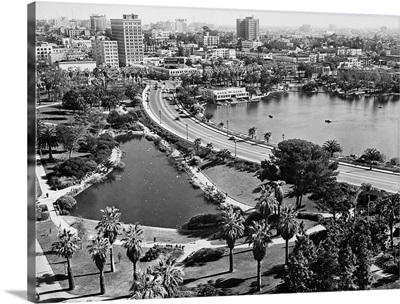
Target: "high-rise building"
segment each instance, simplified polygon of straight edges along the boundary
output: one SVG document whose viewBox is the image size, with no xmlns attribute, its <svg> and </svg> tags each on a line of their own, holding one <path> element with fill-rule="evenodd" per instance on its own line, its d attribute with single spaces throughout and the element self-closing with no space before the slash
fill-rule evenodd
<svg viewBox="0 0 400 304">
<path fill-rule="evenodd" d="M 106 28 L 107 22 L 106 15 L 95 15 L 95 14 L 90 16 L 90 29 L 93 31 L 104 31 Z"/>
<path fill-rule="evenodd" d="M 299 31 L 302 32 L 310 33 L 311 31 L 311 25 L 309 24 L 303 24 L 300 28 L 299 26 Z"/>
<path fill-rule="evenodd" d="M 208 34 L 210 33 L 206 32 L 203 37 L 202 45 L 205 46 L 217 46 L 219 43 L 219 36 L 213 36 Z"/>
<path fill-rule="evenodd" d="M 244 19 L 237 19 L 236 30 L 237 28 L 237 37 L 239 38 L 243 38 L 247 40 L 257 40 L 259 37 L 259 19 L 254 19 L 253 15 L 252 17 L 247 17 Z"/>
<path fill-rule="evenodd" d="M 336 26 L 335 24 L 329 24 L 328 30 L 331 31 L 335 31 L 337 27 Z"/>
<path fill-rule="evenodd" d="M 175 19 L 175 30 L 176 32 L 185 33 L 188 31 L 186 20 L 187 19 Z"/>
<path fill-rule="evenodd" d="M 118 50 L 119 62 L 120 66 L 127 66 L 133 64 L 143 63 L 144 48 L 143 47 L 143 35 L 141 21 L 138 17 L 138 15 L 130 14 L 124 14 L 122 19 L 111 19 L 111 24 L 112 38 L 118 42 Z"/>
<path fill-rule="evenodd" d="M 93 58 L 96 62 L 97 66 L 102 64 L 105 65 L 115 66 L 117 67 L 119 66 L 118 51 L 118 45 L 117 41 L 103 40 L 105 39 L 100 39 L 96 38 L 92 40 L 92 50 Z"/>
</svg>

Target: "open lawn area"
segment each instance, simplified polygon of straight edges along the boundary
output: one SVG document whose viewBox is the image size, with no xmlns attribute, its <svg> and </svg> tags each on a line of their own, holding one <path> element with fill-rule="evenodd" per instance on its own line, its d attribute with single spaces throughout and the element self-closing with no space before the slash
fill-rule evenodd
<svg viewBox="0 0 400 304">
<path fill-rule="evenodd" d="M 224 165 L 218 165 L 216 166 L 207 168 L 201 171 L 221 189 L 234 199 L 244 204 L 251 206 L 255 206 L 258 201 L 254 200 L 260 196 L 260 186 L 263 184 L 268 182 L 267 180 L 263 182 L 256 177 L 254 173 L 250 173 L 245 171 L 239 171 L 231 167 Z M 328 212 L 325 210 L 321 210 L 317 204 L 312 201 L 305 195 L 302 200 L 302 206 L 298 211 L 315 213 L 316 212 Z M 286 196 L 290 192 L 292 185 L 283 185 L 283 189 L 285 196 L 283 203 L 283 205 L 290 204 L 295 205 L 296 197 L 290 198 Z"/>
<path fill-rule="evenodd" d="M 73 118 L 74 111 L 64 109 L 62 105 L 61 104 L 57 104 L 55 105 L 54 105 L 37 109 L 37 118 L 42 120 L 46 123 L 58 124 L 72 122 Z M 48 104 L 42 102 L 42 105 Z"/>
<path fill-rule="evenodd" d="M 277 287 L 283 282 L 282 277 L 285 252 L 284 244 L 270 246 L 267 248 L 266 255 L 261 266 L 262 276 L 262 292 L 256 292 L 257 270 L 257 264 L 253 257 L 252 247 L 236 249 L 234 251 L 234 272 L 229 274 L 229 255 L 228 251 L 222 258 L 216 261 L 208 262 L 203 266 L 185 267 L 185 284 L 189 287 L 194 287 L 199 284 L 204 284 L 211 280 L 215 287 L 220 288 L 227 294 L 235 295 L 273 293 L 278 292 Z"/>
<path fill-rule="evenodd" d="M 200 237 L 195 237 L 191 235 L 183 235 L 179 233 L 176 229 L 162 228 L 145 226 L 141 226 L 143 231 L 143 236 L 146 242 L 150 243 L 150 247 L 156 237 L 156 243 L 164 243 L 181 244 L 190 243 L 200 239 Z M 88 235 L 96 235 L 95 226 L 97 225 L 98 221 L 86 219 L 70 216 L 63 216 L 64 220 L 70 225 L 75 228 L 77 223 L 82 220 L 84 221 L 84 226 L 87 231 Z"/>
<path fill-rule="evenodd" d="M 66 262 L 64 258 L 59 257 L 52 252 L 51 247 L 53 242 L 58 241 L 57 234 L 57 228 L 51 220 L 37 223 L 37 238 L 45 254 L 56 277 L 38 277 L 36 280 L 38 286 L 45 283 L 49 284 L 57 279 L 63 289 L 68 289 L 68 281 L 66 273 Z M 82 248 L 73 255 L 72 260 L 72 268 L 75 279 L 76 289 L 70 293 L 78 295 L 98 295 L 100 290 L 99 281 L 99 272 L 88 252 L 87 248 L 88 242 L 84 240 Z M 116 272 L 110 272 L 109 254 L 107 257 L 107 262 L 105 268 L 105 272 L 106 296 L 119 297 L 128 296 L 133 277 L 133 268 L 132 264 L 126 255 L 126 249 L 119 245 L 114 245 L 114 251 Z M 150 265 L 156 265 L 159 260 L 154 260 L 150 262 L 137 262 L 138 270 L 144 270 Z M 120 263 L 118 257 L 119 252 L 121 255 Z M 144 235 L 149 235 L 148 230 Z M 145 253 L 148 248 L 144 248 Z"/>
</svg>

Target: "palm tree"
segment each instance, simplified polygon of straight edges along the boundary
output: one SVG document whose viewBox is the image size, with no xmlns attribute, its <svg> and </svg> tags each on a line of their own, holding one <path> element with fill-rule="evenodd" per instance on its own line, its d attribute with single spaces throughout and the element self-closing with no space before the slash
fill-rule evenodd
<svg viewBox="0 0 400 304">
<path fill-rule="evenodd" d="M 298 232 L 299 226 L 298 222 L 295 219 L 297 213 L 295 211 L 295 207 L 290 205 L 285 205 L 287 206 L 283 206 L 281 216 L 279 220 L 278 227 L 278 231 L 282 237 L 286 242 L 285 260 L 285 264 L 289 263 L 288 262 L 288 256 L 289 240 Z"/>
<path fill-rule="evenodd" d="M 340 144 L 335 140 L 328 140 L 322 145 L 323 149 L 327 151 L 330 155 L 330 157 L 333 157 L 333 154 L 337 152 L 342 152 L 342 148 Z"/>
<path fill-rule="evenodd" d="M 213 150 L 213 144 L 211 143 L 207 143 L 206 146 L 207 152 L 208 154 L 212 152 L 211 151 Z"/>
<path fill-rule="evenodd" d="M 79 248 L 80 240 L 75 234 L 70 232 L 69 230 L 63 229 L 58 232 L 58 237 L 60 240 L 52 244 L 52 249 L 57 255 L 62 257 L 67 260 L 67 267 L 69 286 L 69 290 L 73 290 L 75 287 L 73 274 L 71 266 L 71 260 L 73 255 Z"/>
<path fill-rule="evenodd" d="M 44 126 L 38 133 L 37 144 L 39 148 L 40 149 L 44 149 L 48 148 L 49 154 L 49 160 L 52 160 L 53 158 L 52 152 L 52 148 L 56 148 L 59 144 L 59 141 L 55 128 L 48 126 Z"/>
<path fill-rule="evenodd" d="M 136 280 L 134 280 L 132 285 L 130 289 L 131 293 L 131 299 L 149 299 L 162 298 L 166 296 L 167 292 L 162 284 L 162 280 L 161 276 L 154 272 L 152 268 L 148 267 L 145 272 L 139 272 Z"/>
<path fill-rule="evenodd" d="M 127 249 L 126 255 L 133 264 L 133 280 L 137 280 L 136 269 L 136 265 L 140 257 L 142 252 L 143 232 L 139 224 L 135 224 L 135 225 L 130 224 L 129 227 L 126 232 L 126 236 L 121 240 L 125 243 L 123 243 L 123 247 Z"/>
<path fill-rule="evenodd" d="M 370 198 L 371 192 L 373 189 L 372 185 L 369 183 L 362 183 L 360 187 L 360 191 L 362 191 L 358 194 L 361 194 L 366 195 L 367 199 L 367 222 L 369 222 L 369 216 L 370 202 Z"/>
<path fill-rule="evenodd" d="M 194 145 L 195 153 L 198 154 L 201 143 L 201 138 L 196 138 L 194 141 Z"/>
<path fill-rule="evenodd" d="M 99 235 L 94 239 L 93 239 L 89 245 L 87 246 L 89 253 L 91 256 L 96 265 L 100 272 L 100 293 L 101 295 L 105 294 L 104 269 L 104 267 L 106 263 L 106 259 L 107 251 L 111 246 L 108 239 Z"/>
<path fill-rule="evenodd" d="M 280 218 L 280 212 L 283 201 L 284 195 L 282 187 L 285 183 L 284 181 L 279 181 L 281 182 L 274 182 L 275 185 L 274 186 L 275 189 L 274 194 L 276 200 L 278 204 L 278 215 Z"/>
<path fill-rule="evenodd" d="M 399 219 L 400 214 L 400 193 L 398 192 L 396 193 L 391 193 L 387 195 L 387 198 L 386 203 L 387 201 L 386 207 L 383 212 L 383 215 L 386 220 L 387 221 L 390 234 L 391 248 L 393 248 L 393 227 L 395 222 Z"/>
<path fill-rule="evenodd" d="M 225 159 L 231 156 L 231 152 L 227 149 L 224 149 L 220 150 L 217 154 L 217 156 L 222 162 L 226 160 Z"/>
<path fill-rule="evenodd" d="M 99 233 L 103 234 L 103 236 L 109 240 L 110 248 L 110 256 L 111 272 L 115 272 L 114 260 L 113 251 L 113 244 L 117 238 L 118 235 L 122 229 L 122 223 L 120 222 L 120 218 L 121 214 L 117 208 L 108 206 L 104 209 L 100 210 L 103 214 L 101 219 L 95 228 Z"/>
<path fill-rule="evenodd" d="M 155 270 L 161 275 L 162 279 L 162 284 L 167 293 L 167 298 L 174 298 L 179 290 L 179 286 L 183 283 L 183 276 L 184 274 L 181 266 L 178 265 L 175 258 L 169 255 L 161 258 L 158 265 Z"/>
<path fill-rule="evenodd" d="M 248 133 L 249 137 L 254 138 L 256 134 L 256 130 L 257 130 L 255 126 L 253 126 L 248 129 Z"/>
<path fill-rule="evenodd" d="M 244 219 L 242 215 L 238 211 L 234 211 L 232 205 L 228 204 L 226 209 L 222 210 L 222 216 L 221 220 L 219 224 L 222 234 L 223 238 L 225 239 L 230 250 L 230 263 L 229 272 L 234 272 L 233 265 L 233 249 L 235 245 L 236 240 L 241 237 L 244 233 L 244 224 L 243 226 Z"/>
<path fill-rule="evenodd" d="M 270 226 L 268 225 L 266 220 L 263 220 L 259 222 L 253 222 L 252 226 L 250 226 L 250 233 L 247 238 L 249 245 L 253 244 L 253 254 L 254 258 L 257 262 L 257 291 L 261 291 L 261 263 L 266 253 L 266 249 L 268 246 L 268 244 L 272 242 L 271 237 Z"/>
<path fill-rule="evenodd" d="M 265 132 L 264 135 L 264 139 L 268 144 L 272 135 L 272 133 L 270 132 Z"/>
<path fill-rule="evenodd" d="M 259 201 L 260 202 L 257 202 L 255 209 L 261 214 L 262 218 L 268 221 L 269 216 L 276 210 L 278 206 L 278 202 L 277 201 L 274 197 L 268 196 L 264 198 L 262 196 Z"/>
</svg>

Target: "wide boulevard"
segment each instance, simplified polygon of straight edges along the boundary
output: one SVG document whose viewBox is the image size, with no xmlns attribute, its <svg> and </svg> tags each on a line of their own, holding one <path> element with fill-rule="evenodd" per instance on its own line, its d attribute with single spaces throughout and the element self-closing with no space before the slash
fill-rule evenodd
<svg viewBox="0 0 400 304">
<path fill-rule="evenodd" d="M 211 127 L 187 115 L 181 114 L 179 112 L 178 106 L 170 104 L 165 98 L 171 94 L 161 92 L 161 85 L 156 91 L 153 87 L 155 82 L 152 82 L 148 100 L 148 112 L 153 119 L 164 128 L 181 137 L 193 141 L 197 138 L 201 138 L 203 144 L 212 143 L 214 148 L 218 150 L 223 149 L 228 149 L 231 153 L 239 158 L 259 163 L 261 161 L 267 159 L 272 149 L 262 144 L 257 144 L 251 141 L 241 140 L 229 140 L 225 129 L 220 130 Z M 361 183 L 368 183 L 377 188 L 392 192 L 396 192 L 400 190 L 400 175 L 391 173 L 368 169 L 356 166 L 340 164 L 339 169 L 338 181 L 345 182 L 356 185 L 361 185 Z M 174 88 L 175 86 L 173 82 L 167 81 L 165 88 Z M 179 120 L 175 119 L 179 116 Z"/>
</svg>

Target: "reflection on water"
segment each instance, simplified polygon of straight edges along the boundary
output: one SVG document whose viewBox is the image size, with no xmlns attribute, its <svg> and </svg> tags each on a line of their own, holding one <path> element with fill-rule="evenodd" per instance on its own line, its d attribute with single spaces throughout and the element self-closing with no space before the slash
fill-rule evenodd
<svg viewBox="0 0 400 304">
<path fill-rule="evenodd" d="M 348 99 L 343 99 L 330 94 L 322 93 L 281 93 L 270 96 L 257 103 L 232 105 L 227 107 L 208 105 L 206 110 L 213 114 L 216 122 L 224 122 L 229 121 L 229 128 L 247 134 L 248 128 L 256 125 L 258 138 L 262 137 L 265 132 L 272 132 L 271 141 L 276 142 L 282 140 L 281 134 L 285 134 L 285 139 L 294 138 L 306 139 L 321 145 L 327 140 L 335 138 L 342 146 L 345 154 L 353 153 L 360 155 L 366 148 L 375 147 L 389 158 L 399 156 L 399 125 L 398 121 L 400 108 L 399 103 L 399 96 L 361 97 L 355 97 Z M 326 119 L 330 119 L 333 123 L 325 123 Z M 274 118 L 269 118 L 270 114 Z"/>
<path fill-rule="evenodd" d="M 174 228 L 181 225 L 193 216 L 200 213 L 218 213 L 217 207 L 204 201 L 202 191 L 193 189 L 189 183 L 187 175 L 177 171 L 163 153 L 159 151 L 149 142 L 141 136 L 130 135 L 118 138 L 122 149 L 126 154 L 122 161 L 127 165 L 124 171 L 110 174 L 108 180 L 100 184 L 92 186 L 76 196 L 77 203 L 77 209 L 73 211 L 71 215 L 79 215 L 86 218 L 99 220 L 101 216 L 100 210 L 108 206 L 115 206 L 121 210 L 122 216 L 121 220 L 126 223 L 139 223 L 145 225 Z"/>
</svg>

